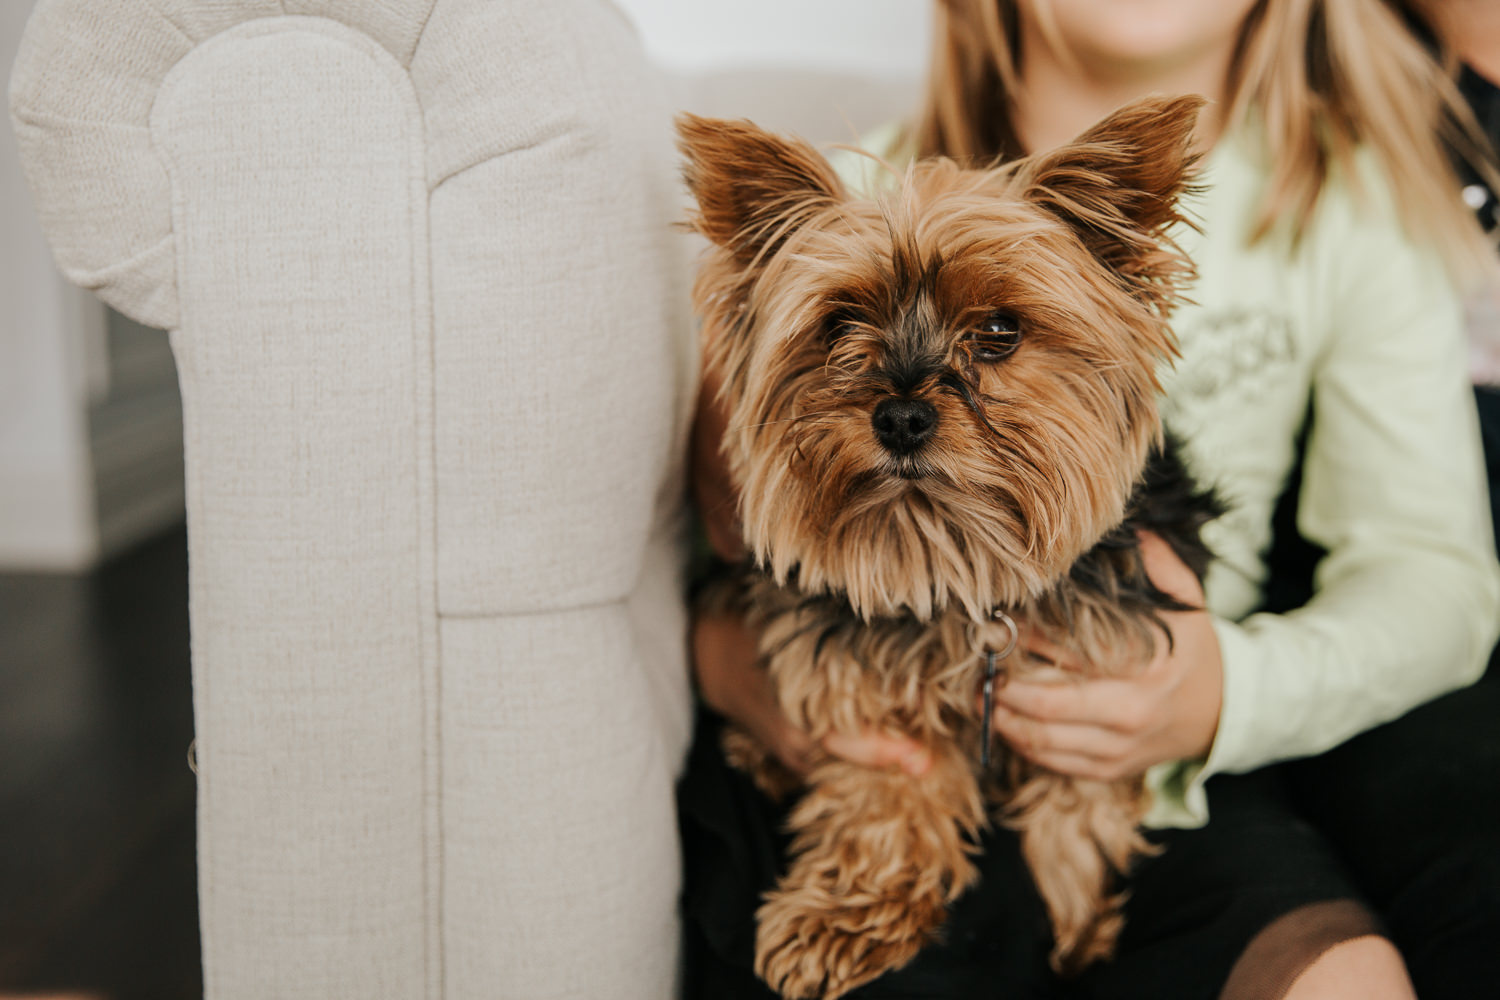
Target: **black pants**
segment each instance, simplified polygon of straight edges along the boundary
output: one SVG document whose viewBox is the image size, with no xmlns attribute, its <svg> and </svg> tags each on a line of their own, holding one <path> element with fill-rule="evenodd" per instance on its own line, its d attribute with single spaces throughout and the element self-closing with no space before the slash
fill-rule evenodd
<svg viewBox="0 0 1500 1000">
<path fill-rule="evenodd" d="M 1052 940 L 1047 919 L 1012 831 L 992 828 L 984 837 L 979 884 L 953 905 L 942 940 L 926 948 L 912 963 L 848 995 L 854 1000 L 976 1000 L 983 997 L 1112 1000 L 1183 1000 L 1217 997 L 1250 942 L 1269 926 L 1310 906 L 1358 897 L 1347 870 L 1313 826 L 1295 813 L 1276 772 L 1266 771 L 1251 775 L 1215 777 L 1208 786 L 1213 821 L 1203 830 L 1158 832 L 1152 836 L 1165 850 L 1141 862 L 1131 881 L 1126 926 L 1115 958 L 1067 984 L 1055 979 L 1046 963 Z M 762 893 L 772 885 L 786 861 L 781 809 L 766 801 L 743 775 L 728 768 L 718 750 L 716 720 L 704 719 L 679 793 L 687 870 L 684 905 L 687 939 L 689 1000 L 770 1000 L 774 996 L 752 973 L 754 913 Z M 1374 925 L 1356 906 L 1362 921 L 1342 916 L 1347 936 L 1356 936 Z M 1292 960 L 1279 950 L 1277 961 Z"/>
<path fill-rule="evenodd" d="M 942 941 L 927 948 L 911 965 L 850 994 L 856 1000 L 976 1000 L 981 997 L 1182 1000 L 1217 997 L 1248 946 L 1265 929 L 1315 903 L 1363 899 L 1403 951 L 1422 1000 L 1490 996 L 1500 981 L 1500 682 L 1494 679 L 1427 705 L 1322 757 L 1245 776 L 1216 776 L 1208 785 L 1212 822 L 1202 830 L 1157 832 L 1153 837 L 1165 850 L 1139 864 L 1130 886 L 1126 928 L 1115 958 L 1068 984 L 1053 979 L 1045 963 L 1051 942 L 1047 919 L 1011 832 L 994 828 L 984 839 L 980 883 L 954 905 Z M 780 826 L 782 813 L 722 761 L 712 721 L 702 726 L 680 794 L 687 873 L 684 907 L 688 938 L 688 1000 L 769 1000 L 773 995 L 751 973 L 755 907 L 782 869 L 786 844 Z"/>
<path fill-rule="evenodd" d="M 1296 806 L 1333 845 L 1405 957 L 1421 1000 L 1500 995 L 1500 886 L 1500 653 L 1498 649 L 1483 679 L 1473 687 L 1446 695 L 1323 755 L 1279 768 Z M 1271 611 L 1299 605 L 1310 595 L 1312 574 L 1321 553 L 1295 536 L 1296 477 L 1280 502 L 1273 527 Z M 1489 484 L 1492 521 L 1500 538 L 1500 390 L 1479 386 L 1474 393 Z"/>
<path fill-rule="evenodd" d="M 1402 951 L 1421 1000 L 1452 1000 L 1500 994 L 1500 671 L 1493 660 L 1484 681 L 1438 699 L 1389 724 L 1370 731 L 1321 756 L 1282 767 L 1293 800 L 1335 848 L 1365 897 L 1383 919 L 1388 933 Z"/>
</svg>

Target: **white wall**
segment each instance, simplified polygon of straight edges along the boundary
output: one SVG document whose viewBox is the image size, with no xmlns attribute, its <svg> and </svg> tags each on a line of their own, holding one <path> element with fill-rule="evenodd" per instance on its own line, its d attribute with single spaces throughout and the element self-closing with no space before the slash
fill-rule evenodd
<svg viewBox="0 0 1500 1000">
<path fill-rule="evenodd" d="M 749 119 L 775 131 L 795 133 L 818 144 L 851 143 L 874 126 L 910 116 L 916 109 L 929 48 L 931 0 L 614 0 L 636 25 L 649 56 L 669 73 L 676 106 L 705 115 Z"/>
<path fill-rule="evenodd" d="M 88 434 L 89 359 L 102 353 L 104 310 L 93 298 L 67 285 L 55 268 L 36 219 L 18 160 L 14 136 L 7 122 L 0 126 L 0 566 L 11 568 L 77 569 L 88 565 L 97 556 L 98 544 Z M 0 78 L 8 76 L 32 2 L 28 0 L 0 0 Z"/>
<path fill-rule="evenodd" d="M 920 76 L 929 51 L 931 0 L 615 0 L 637 24 L 649 53 L 661 64 L 680 70 L 695 72 L 760 65 L 792 64 L 848 73 L 887 73 L 912 79 Z"/>
</svg>

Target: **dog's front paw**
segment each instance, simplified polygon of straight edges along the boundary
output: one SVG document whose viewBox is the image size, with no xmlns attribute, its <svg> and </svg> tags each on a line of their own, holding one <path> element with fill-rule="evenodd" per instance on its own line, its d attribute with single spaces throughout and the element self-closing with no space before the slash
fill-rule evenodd
<svg viewBox="0 0 1500 1000">
<path fill-rule="evenodd" d="M 807 891 L 775 894 L 759 909 L 755 967 L 757 974 L 786 1000 L 832 1000 L 910 961 L 929 940 L 945 913 L 941 898 L 879 898 L 868 894 L 857 904 L 841 905 L 833 899 L 809 900 Z"/>
</svg>

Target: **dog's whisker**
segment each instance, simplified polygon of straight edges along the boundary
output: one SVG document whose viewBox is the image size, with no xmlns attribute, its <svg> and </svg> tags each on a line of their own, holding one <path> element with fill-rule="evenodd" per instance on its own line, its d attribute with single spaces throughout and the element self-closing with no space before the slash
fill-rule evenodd
<svg viewBox="0 0 1500 1000">
<path fill-rule="evenodd" d="M 745 425 L 745 429 L 749 430 L 808 420 L 819 419 L 836 415 L 837 411 L 829 411 L 801 414 L 795 416 Z"/>
</svg>

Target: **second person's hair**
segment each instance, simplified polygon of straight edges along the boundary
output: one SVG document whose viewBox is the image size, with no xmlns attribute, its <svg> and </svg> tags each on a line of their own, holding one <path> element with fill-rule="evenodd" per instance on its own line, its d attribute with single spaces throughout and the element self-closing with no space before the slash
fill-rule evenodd
<svg viewBox="0 0 1500 1000">
<path fill-rule="evenodd" d="M 1225 125 L 1231 129 L 1253 121 L 1263 129 L 1270 175 L 1257 212 L 1254 240 L 1279 232 L 1296 241 L 1308 223 L 1332 171 L 1352 169 L 1351 157 L 1359 145 L 1371 150 L 1399 197 L 1397 207 L 1411 235 L 1434 244 L 1458 274 L 1466 275 L 1493 254 L 1461 199 L 1448 148 L 1487 166 L 1490 151 L 1452 79 L 1407 25 L 1420 0 L 1259 0 L 1246 18 L 1230 68 Z M 1047 0 L 938 0 L 930 77 L 913 138 L 918 156 L 944 155 L 968 162 L 1011 159 L 1023 154 L 1013 123 L 1011 95 L 1018 92 L 1020 17 L 1038 16 L 1040 30 L 1051 30 Z"/>
</svg>

